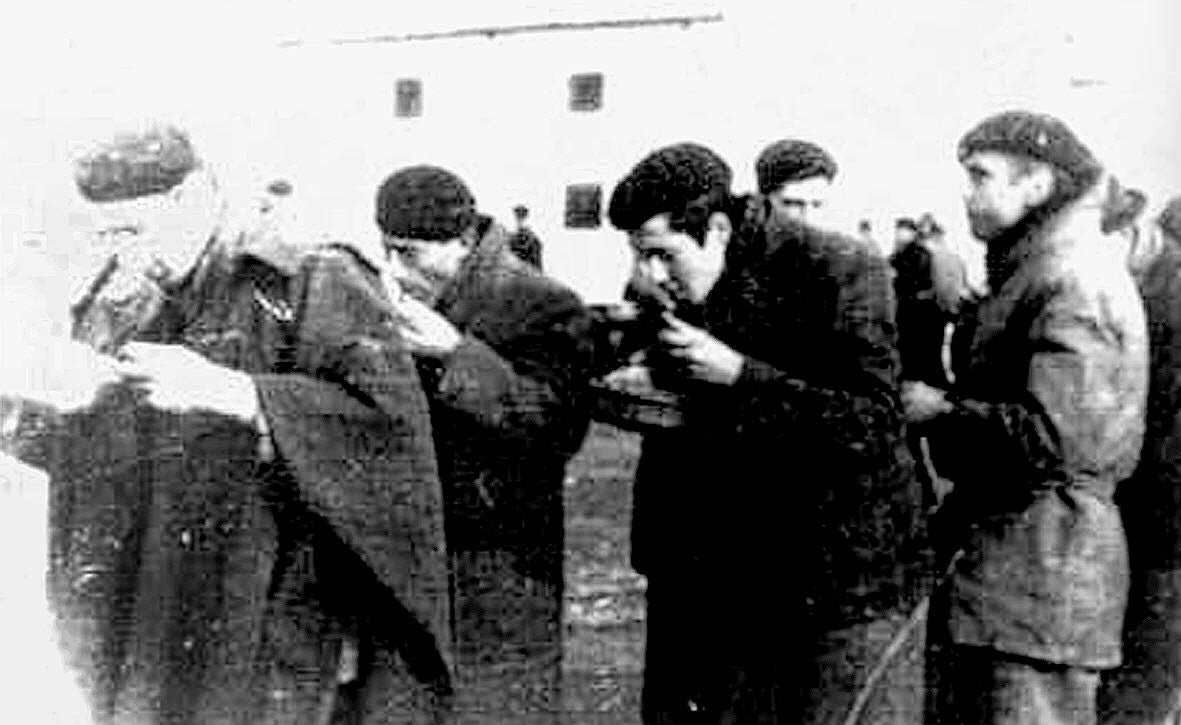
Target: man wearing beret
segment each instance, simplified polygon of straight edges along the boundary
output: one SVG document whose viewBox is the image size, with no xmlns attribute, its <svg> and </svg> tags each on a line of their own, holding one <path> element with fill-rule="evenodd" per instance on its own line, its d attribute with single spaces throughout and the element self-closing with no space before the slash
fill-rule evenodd
<svg viewBox="0 0 1181 725">
<path fill-rule="evenodd" d="M 849 722 L 916 723 L 922 721 L 922 613 L 913 609 L 925 582 L 922 497 L 905 444 L 897 395 L 890 284 L 884 261 L 859 242 L 786 218 L 766 222 L 737 208 L 730 194 L 731 170 L 712 150 L 685 142 L 656 150 L 641 160 L 616 186 L 609 206 L 610 221 L 628 234 L 635 261 L 630 284 L 636 295 L 671 299 L 672 308 L 646 357 L 655 383 L 683 396 L 683 425 L 647 431 L 635 480 L 632 544 L 633 565 L 648 578 L 647 643 L 641 713 L 645 723 L 833 723 Z"/>
<path fill-rule="evenodd" d="M 986 244 L 990 292 L 960 332 L 971 337 L 955 365 L 956 385 L 949 393 L 915 382 L 902 395 L 909 418 L 928 438 L 935 467 L 955 484 L 936 521 L 944 553 L 960 550 L 932 613 L 930 672 L 938 674 L 931 691 L 934 713 L 941 723 L 1094 723 L 1101 672 L 1120 664 L 1122 628 L 1128 588 L 1128 558 L 1123 526 L 1113 496 L 1117 484 L 1134 472 L 1144 435 L 1147 358 L 1145 312 L 1119 246 L 1103 235 L 1101 164 L 1063 122 L 1047 115 L 1012 110 L 987 118 L 961 138 L 957 154 L 968 178 L 965 202 L 972 233 Z"/>
<path fill-rule="evenodd" d="M 302 253 L 271 236 L 245 239 L 229 227 L 218 184 L 183 132 L 169 126 L 152 126 L 115 137 L 80 157 L 76 183 L 95 224 L 89 252 L 102 266 L 74 310 L 74 347 L 65 352 L 77 374 L 43 394 L 25 389 L 30 411 L 17 434 L 19 452 L 51 474 L 49 594 L 68 659 L 77 670 L 98 723 L 437 723 L 445 717 L 452 695 L 446 646 L 450 638 L 442 499 L 427 406 L 412 359 L 391 330 L 384 292 L 368 264 L 343 246 Z"/>
<path fill-rule="evenodd" d="M 1106 725 L 1173 725 L 1181 714 L 1181 466 L 1181 381 L 1178 377 L 1178 361 L 1181 357 L 1181 197 L 1173 199 L 1155 219 L 1144 213 L 1146 199 L 1142 193 L 1111 183 L 1105 226 L 1126 239 L 1129 263 L 1145 302 L 1149 331 L 1150 371 L 1145 442 L 1135 475 L 1120 484 L 1116 497 L 1127 530 L 1132 578 L 1124 627 L 1124 659 L 1120 668 L 1104 673 L 1100 693 L 1100 722 Z"/>
<path fill-rule="evenodd" d="M 403 336 L 416 356 L 429 397 L 446 503 L 446 530 L 453 569 L 458 708 L 476 723 L 556 722 L 561 712 L 563 553 L 563 484 L 566 464 L 581 446 L 589 421 L 583 395 L 594 353 L 589 332 L 590 314 L 574 292 L 513 255 L 506 230 L 479 212 L 471 191 L 456 174 L 436 166 L 411 166 L 391 174 L 377 190 L 376 219 L 399 287 L 408 293 L 393 301 Z"/>
<path fill-rule="evenodd" d="M 809 141 L 797 139 L 781 139 L 767 146 L 756 159 L 756 176 L 759 193 L 766 199 L 773 217 L 792 221 L 817 223 L 821 222 L 838 169 L 835 159 L 823 148 Z"/>
</svg>

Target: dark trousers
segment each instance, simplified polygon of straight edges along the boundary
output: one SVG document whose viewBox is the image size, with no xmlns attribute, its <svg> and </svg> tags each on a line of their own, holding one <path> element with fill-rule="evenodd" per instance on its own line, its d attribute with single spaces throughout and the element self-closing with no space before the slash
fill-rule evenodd
<svg viewBox="0 0 1181 725">
<path fill-rule="evenodd" d="M 990 648 L 956 644 L 950 641 L 943 588 L 935 596 L 928 635 L 927 680 L 927 707 L 928 725 L 1093 725 L 1097 722 L 1096 701 L 1100 678 L 1099 670 L 1056 664 L 1004 653 Z"/>
<path fill-rule="evenodd" d="M 504 548 L 482 551 L 462 551 L 452 553 L 454 580 L 454 635 L 456 639 L 455 722 L 459 725 L 553 725 L 562 721 L 562 636 L 561 621 L 563 588 L 560 566 L 544 578 L 523 573 L 519 554 Z"/>
<path fill-rule="evenodd" d="M 1103 673 L 1099 697 L 1099 721 L 1105 725 L 1176 725 L 1181 722 L 1181 570 L 1148 570 L 1134 573 L 1125 623 L 1124 642 L 1124 663 L 1117 669 Z"/>
<path fill-rule="evenodd" d="M 650 577 L 648 596 L 648 628 L 641 716 L 645 725 L 802 724 L 843 725 L 862 689 L 870 691 L 855 721 L 859 725 L 917 725 L 922 722 L 923 660 L 925 623 L 899 615 L 887 616 L 837 629 L 813 626 L 799 611 L 789 611 L 779 596 L 743 597 L 731 590 L 707 591 L 708 583 L 690 584 Z M 883 653 L 900 633 L 904 635 L 896 656 L 879 668 Z M 768 597 L 780 603 L 778 610 L 766 601 Z M 871 673 L 876 682 L 867 688 Z"/>
</svg>

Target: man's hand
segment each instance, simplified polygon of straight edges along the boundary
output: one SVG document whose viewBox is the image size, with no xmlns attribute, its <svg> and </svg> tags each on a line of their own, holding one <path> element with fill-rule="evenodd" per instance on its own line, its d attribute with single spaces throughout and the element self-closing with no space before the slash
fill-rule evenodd
<svg viewBox="0 0 1181 725">
<path fill-rule="evenodd" d="M 462 340 L 462 334 L 443 316 L 418 300 L 408 296 L 403 296 L 392 305 L 399 320 L 401 334 L 409 350 L 414 354 L 426 357 L 443 358 L 454 352 Z"/>
<path fill-rule="evenodd" d="M 909 381 L 902 385 L 901 399 L 907 420 L 911 423 L 923 423 L 931 420 L 941 414 L 949 412 L 953 409 L 952 404 L 947 400 L 945 391 L 933 387 L 921 382 Z"/>
<path fill-rule="evenodd" d="M 148 402 L 156 408 L 180 412 L 207 411 L 223 415 L 254 425 L 260 412 L 257 388 L 249 375 L 214 363 L 203 356 L 182 346 L 132 342 L 123 347 L 125 361 L 118 365 L 127 382 L 135 387 L 146 391 Z"/>
<path fill-rule="evenodd" d="M 666 314 L 664 318 L 669 325 L 659 333 L 658 339 L 667 349 L 667 354 L 681 363 L 688 379 L 728 386 L 734 384 L 742 371 L 744 356 L 726 345 L 705 331 Z"/>
</svg>

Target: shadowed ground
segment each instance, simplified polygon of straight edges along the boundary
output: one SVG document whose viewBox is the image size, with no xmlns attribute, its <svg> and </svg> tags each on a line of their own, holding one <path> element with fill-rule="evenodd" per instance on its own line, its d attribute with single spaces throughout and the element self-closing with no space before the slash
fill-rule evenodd
<svg viewBox="0 0 1181 725">
<path fill-rule="evenodd" d="M 566 484 L 566 649 L 564 657 L 566 702 L 570 725 L 634 725 L 639 723 L 639 694 L 642 672 L 644 629 L 644 579 L 631 570 L 629 538 L 633 477 L 639 450 L 639 436 L 595 423 L 580 454 L 570 464 Z"/>
</svg>

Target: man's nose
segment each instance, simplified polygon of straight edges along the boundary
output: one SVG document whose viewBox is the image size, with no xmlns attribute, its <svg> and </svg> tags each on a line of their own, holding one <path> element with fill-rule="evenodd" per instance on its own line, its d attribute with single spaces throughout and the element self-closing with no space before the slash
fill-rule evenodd
<svg viewBox="0 0 1181 725">
<path fill-rule="evenodd" d="M 671 277 L 667 263 L 660 259 L 652 258 L 647 260 L 641 265 L 641 269 L 646 280 L 651 284 L 661 286 L 665 286 L 671 281 Z"/>
</svg>

